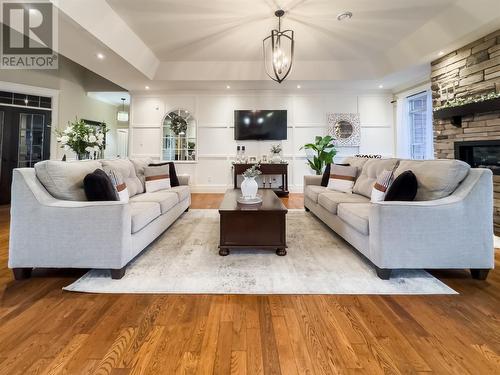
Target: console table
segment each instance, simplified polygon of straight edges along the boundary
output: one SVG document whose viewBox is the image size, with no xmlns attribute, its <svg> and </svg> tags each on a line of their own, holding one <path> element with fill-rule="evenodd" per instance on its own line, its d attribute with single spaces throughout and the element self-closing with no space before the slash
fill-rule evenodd
<svg viewBox="0 0 500 375">
<path fill-rule="evenodd" d="M 273 189 L 277 196 L 289 196 L 288 185 L 288 163 L 262 163 L 259 168 L 263 175 L 281 175 L 282 179 L 282 183 L 281 187 L 277 189 Z M 238 189 L 237 182 L 237 176 L 243 174 L 247 169 L 252 167 L 255 163 L 233 163 L 234 183 L 234 189 Z"/>
</svg>

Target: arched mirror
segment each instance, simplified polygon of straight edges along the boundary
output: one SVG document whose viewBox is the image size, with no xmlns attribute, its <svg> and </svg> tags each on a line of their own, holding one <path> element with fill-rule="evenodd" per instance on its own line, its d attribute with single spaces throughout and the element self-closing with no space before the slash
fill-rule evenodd
<svg viewBox="0 0 500 375">
<path fill-rule="evenodd" d="M 197 137 L 196 130 L 196 121 L 189 111 L 181 109 L 176 109 L 169 112 L 165 117 L 163 123 L 162 156 L 163 160 L 168 161 L 196 161 L 196 156 Z"/>
</svg>

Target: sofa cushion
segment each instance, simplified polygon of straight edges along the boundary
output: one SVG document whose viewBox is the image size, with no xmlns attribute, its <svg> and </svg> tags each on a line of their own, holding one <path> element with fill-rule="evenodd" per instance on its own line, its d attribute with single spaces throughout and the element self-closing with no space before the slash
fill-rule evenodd
<svg viewBox="0 0 500 375">
<path fill-rule="evenodd" d="M 418 188 L 418 182 L 415 176 L 412 171 L 405 171 L 398 176 L 390 186 L 384 199 L 386 201 L 413 201 L 416 196 Z"/>
<path fill-rule="evenodd" d="M 328 190 L 327 189 L 327 188 L 322 186 L 312 185 L 308 185 L 305 187 L 304 194 L 305 196 L 310 199 L 315 203 L 318 203 L 318 195 Z"/>
<path fill-rule="evenodd" d="M 327 187 L 329 190 L 333 190 L 347 193 L 351 193 L 356 180 L 357 172 L 357 167 L 345 166 L 336 165 L 332 165 L 331 168 L 329 181 Z"/>
<path fill-rule="evenodd" d="M 147 166 L 152 163 L 152 159 L 148 157 L 144 158 L 137 158 L 129 159 L 132 164 L 133 164 L 135 171 L 136 176 L 138 177 L 141 182 L 143 186 L 143 191 L 145 191 L 145 182 L 144 171 Z"/>
<path fill-rule="evenodd" d="M 186 199 L 190 196 L 190 190 L 189 186 L 181 185 L 183 186 L 179 186 L 173 187 L 169 190 L 175 192 L 178 196 L 180 202 L 184 201 Z"/>
<path fill-rule="evenodd" d="M 135 233 L 139 231 L 145 227 L 151 222 L 161 215 L 160 206 L 158 203 L 152 202 L 142 202 L 130 201 L 131 215 L 131 232 Z"/>
<path fill-rule="evenodd" d="M 84 189 L 84 179 L 86 175 L 92 173 L 97 169 L 101 168 L 101 162 L 93 160 L 67 162 L 51 160 L 48 160 L 39 162 L 34 165 L 36 175 L 38 179 L 52 196 L 58 199 L 76 201 L 87 201 Z"/>
<path fill-rule="evenodd" d="M 396 165 L 399 160 L 397 159 L 368 159 L 364 164 L 362 170 L 357 179 L 353 189 L 354 193 L 369 197 L 371 196 L 372 189 L 379 175 L 383 173 L 385 169 L 392 171 Z"/>
<path fill-rule="evenodd" d="M 152 166 L 159 166 L 168 165 L 169 167 L 170 184 L 172 188 L 173 187 L 180 186 L 180 183 L 176 172 L 175 163 L 173 162 L 163 162 L 159 163 L 155 163 L 149 164 L 150 168 Z"/>
<path fill-rule="evenodd" d="M 338 214 L 339 218 L 340 218 L 359 232 L 365 235 L 369 235 L 369 212 L 372 205 L 371 203 L 342 203 L 338 205 Z"/>
<path fill-rule="evenodd" d="M 443 198 L 453 193 L 458 186 L 468 174 L 470 167 L 467 163 L 457 160 L 449 160 L 440 159 L 436 160 L 423 160 L 419 161 L 413 160 L 402 160 L 395 172 L 395 178 L 405 171 L 410 170 L 415 174 L 418 182 L 418 187 L 417 194 L 415 198 L 416 201 L 425 201 Z"/>
<path fill-rule="evenodd" d="M 328 211 L 333 214 L 337 214 L 337 208 L 338 204 L 343 203 L 364 203 L 369 202 L 369 199 L 361 195 L 355 194 L 345 193 L 333 191 L 329 191 L 319 194 L 318 199 L 318 203 L 324 208 Z"/>
<path fill-rule="evenodd" d="M 162 166 L 148 166 L 144 168 L 145 188 L 146 192 L 153 192 L 172 188 L 171 187 L 171 182 L 169 172 L 169 165 L 164 165 Z"/>
<path fill-rule="evenodd" d="M 130 160 L 124 159 L 114 159 L 112 160 L 101 160 L 103 168 L 108 174 L 112 170 L 120 174 L 128 189 L 130 197 L 144 192 L 144 187 L 139 178 L 137 177 L 134 166 Z"/>
<path fill-rule="evenodd" d="M 358 167 L 358 176 L 361 174 L 364 164 L 368 161 L 373 159 L 368 158 L 351 156 L 344 159 L 343 162 L 344 163 L 354 167 Z"/>
<path fill-rule="evenodd" d="M 154 202 L 159 204 L 161 209 L 161 215 L 167 212 L 174 206 L 179 203 L 178 195 L 170 190 L 164 190 L 162 191 L 158 191 L 149 193 L 139 194 L 131 198 L 131 202 Z"/>
</svg>

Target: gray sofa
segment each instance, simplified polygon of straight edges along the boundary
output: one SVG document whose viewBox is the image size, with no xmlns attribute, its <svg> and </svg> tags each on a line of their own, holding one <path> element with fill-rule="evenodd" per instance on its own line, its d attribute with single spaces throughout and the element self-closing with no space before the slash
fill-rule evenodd
<svg viewBox="0 0 500 375">
<path fill-rule="evenodd" d="M 148 245 L 167 229 L 183 212 L 188 210 L 191 201 L 188 176 L 179 176 L 180 186 L 152 193 L 144 193 L 141 176 L 141 170 L 149 161 L 145 159 L 133 163 L 129 160 L 68 162 L 48 161 L 39 163 L 33 168 L 20 168 L 14 170 L 13 175 L 9 253 L 9 267 L 13 269 L 16 279 L 29 277 L 33 268 L 85 268 L 110 269 L 112 278 L 121 278 L 125 272 L 126 265 Z M 131 196 L 128 202 L 112 201 L 96 202 L 84 201 L 83 180 L 84 175 L 98 167 L 106 168 L 116 166 L 127 170 L 128 175 L 125 180 Z"/>
<path fill-rule="evenodd" d="M 493 224 L 493 196 L 492 173 L 489 169 L 471 168 L 465 163 L 455 160 L 437 160 L 421 161 L 401 160 L 395 172 L 396 176 L 407 170 L 413 170 L 419 183 L 416 200 L 411 202 L 395 201 L 375 203 L 369 202 L 371 189 L 378 175 L 384 170 L 390 170 L 396 166 L 397 159 L 367 159 L 351 157 L 343 162 L 358 167 L 358 175 L 352 194 L 337 192 L 321 186 L 322 176 L 304 176 L 304 199 L 306 211 L 310 211 L 373 263 L 380 278 L 389 279 L 393 269 L 470 269 L 473 278 L 486 279 L 489 270 L 494 267 Z"/>
</svg>

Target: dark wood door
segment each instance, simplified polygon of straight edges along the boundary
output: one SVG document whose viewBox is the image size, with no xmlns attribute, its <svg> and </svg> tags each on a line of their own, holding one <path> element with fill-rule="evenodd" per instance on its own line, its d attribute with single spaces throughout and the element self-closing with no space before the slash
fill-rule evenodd
<svg viewBox="0 0 500 375">
<path fill-rule="evenodd" d="M 14 168 L 23 167 L 31 167 L 39 161 L 48 159 L 50 156 L 50 133 L 51 111 L 4 106 L 0 106 L 0 152 L 1 156 L 0 175 L 0 204 L 6 204 L 10 203 L 12 177 L 12 172 Z"/>
</svg>

